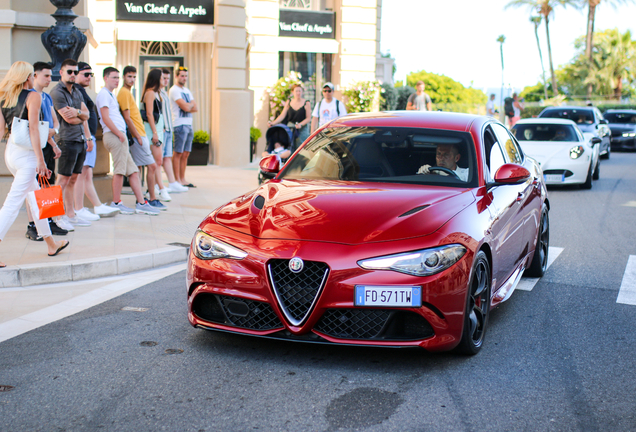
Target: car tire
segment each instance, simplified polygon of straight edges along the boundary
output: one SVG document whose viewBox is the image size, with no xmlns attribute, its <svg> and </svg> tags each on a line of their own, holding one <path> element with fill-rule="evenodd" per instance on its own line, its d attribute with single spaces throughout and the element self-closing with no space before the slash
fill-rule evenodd
<svg viewBox="0 0 636 432">
<path fill-rule="evenodd" d="M 612 146 L 608 146 L 607 151 L 604 155 L 600 155 L 600 158 L 605 159 L 610 159 L 611 147 Z"/>
<path fill-rule="evenodd" d="M 600 176 L 600 161 L 597 161 L 597 163 L 594 172 L 593 176 L 593 180 L 599 180 Z"/>
<path fill-rule="evenodd" d="M 530 266 L 525 270 L 525 275 L 531 277 L 542 277 L 547 269 L 548 263 L 549 239 L 549 214 L 547 206 L 543 203 L 541 214 L 536 246 Z"/>
<path fill-rule="evenodd" d="M 591 189 L 592 187 L 592 166 L 590 165 L 586 179 L 586 181 L 582 184 L 580 185 L 581 189 Z"/>
<path fill-rule="evenodd" d="M 480 351 L 483 344 L 490 311 L 490 299 L 492 275 L 490 269 L 490 264 L 486 255 L 483 251 L 479 251 L 476 256 L 472 271 L 467 293 L 462 337 L 459 344 L 456 349 L 456 352 L 466 355 L 475 355 Z"/>
</svg>

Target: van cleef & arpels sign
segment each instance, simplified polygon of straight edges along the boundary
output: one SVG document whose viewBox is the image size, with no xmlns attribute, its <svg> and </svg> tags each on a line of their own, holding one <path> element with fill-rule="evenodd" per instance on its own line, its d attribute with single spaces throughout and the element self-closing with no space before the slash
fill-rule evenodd
<svg viewBox="0 0 636 432">
<path fill-rule="evenodd" d="M 328 12 L 306 11 L 291 9 L 279 9 L 279 36 L 286 36 L 312 38 L 335 39 L 335 17 L 334 12 Z"/>
<path fill-rule="evenodd" d="M 117 20 L 126 21 L 143 21 L 166 22 L 175 22 L 197 24 L 214 24 L 214 0 L 158 0 L 154 1 L 134 0 L 116 0 L 116 16 Z"/>
</svg>

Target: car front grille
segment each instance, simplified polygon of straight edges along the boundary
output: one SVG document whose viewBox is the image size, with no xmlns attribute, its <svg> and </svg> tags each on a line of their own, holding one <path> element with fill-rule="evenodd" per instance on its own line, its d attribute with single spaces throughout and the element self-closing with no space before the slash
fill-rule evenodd
<svg viewBox="0 0 636 432">
<path fill-rule="evenodd" d="M 342 339 L 369 340 L 417 340 L 424 339 L 434 336 L 434 331 L 429 323 L 421 316 L 413 312 L 382 309 L 328 309 L 314 328 L 317 331 L 331 337 Z"/>
<path fill-rule="evenodd" d="M 205 293 L 201 293 L 194 299 L 192 308 L 195 315 L 207 321 L 246 329 L 263 331 L 284 327 L 272 308 L 268 303 L 234 297 Z"/>
<path fill-rule="evenodd" d="M 273 288 L 278 301 L 285 316 L 291 324 L 297 326 L 303 323 L 309 314 L 318 297 L 327 278 L 329 270 L 327 264 L 320 262 L 308 261 L 304 262 L 304 268 L 298 273 L 293 273 L 289 268 L 289 260 L 280 260 L 276 259 L 269 262 L 268 267 Z"/>
<path fill-rule="evenodd" d="M 545 170 L 544 169 L 543 174 L 551 174 L 564 175 L 565 178 L 571 177 L 573 174 L 573 172 L 569 170 L 557 169 L 548 169 L 550 170 Z"/>
</svg>

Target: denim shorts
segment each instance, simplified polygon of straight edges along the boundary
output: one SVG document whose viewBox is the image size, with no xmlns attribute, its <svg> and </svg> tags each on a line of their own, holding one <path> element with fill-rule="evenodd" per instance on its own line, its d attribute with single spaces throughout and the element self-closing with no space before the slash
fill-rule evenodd
<svg viewBox="0 0 636 432">
<path fill-rule="evenodd" d="M 164 158 L 173 156 L 173 132 L 171 131 L 164 131 L 164 143 L 163 156 Z"/>
<path fill-rule="evenodd" d="M 174 136 L 173 151 L 177 153 L 191 152 L 192 148 L 193 135 L 193 130 L 192 126 L 188 125 L 183 125 L 174 127 Z"/>
<path fill-rule="evenodd" d="M 86 144 L 83 142 L 65 141 L 61 141 L 58 145 L 63 153 L 58 160 L 58 174 L 69 177 L 73 174 L 81 174 L 86 154 Z"/>
</svg>

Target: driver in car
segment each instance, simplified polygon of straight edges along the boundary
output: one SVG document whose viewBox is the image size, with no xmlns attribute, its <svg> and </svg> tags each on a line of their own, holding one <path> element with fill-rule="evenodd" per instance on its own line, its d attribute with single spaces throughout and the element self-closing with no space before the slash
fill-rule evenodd
<svg viewBox="0 0 636 432">
<path fill-rule="evenodd" d="M 457 166 L 457 162 L 461 159 L 461 155 L 457 146 L 453 144 L 438 144 L 436 151 L 436 160 L 437 166 L 433 167 L 427 164 L 423 165 L 417 172 L 417 174 L 437 174 L 447 176 L 450 174 L 439 168 L 445 168 L 455 173 L 459 179 L 465 182 L 468 181 L 469 169 Z"/>
</svg>

